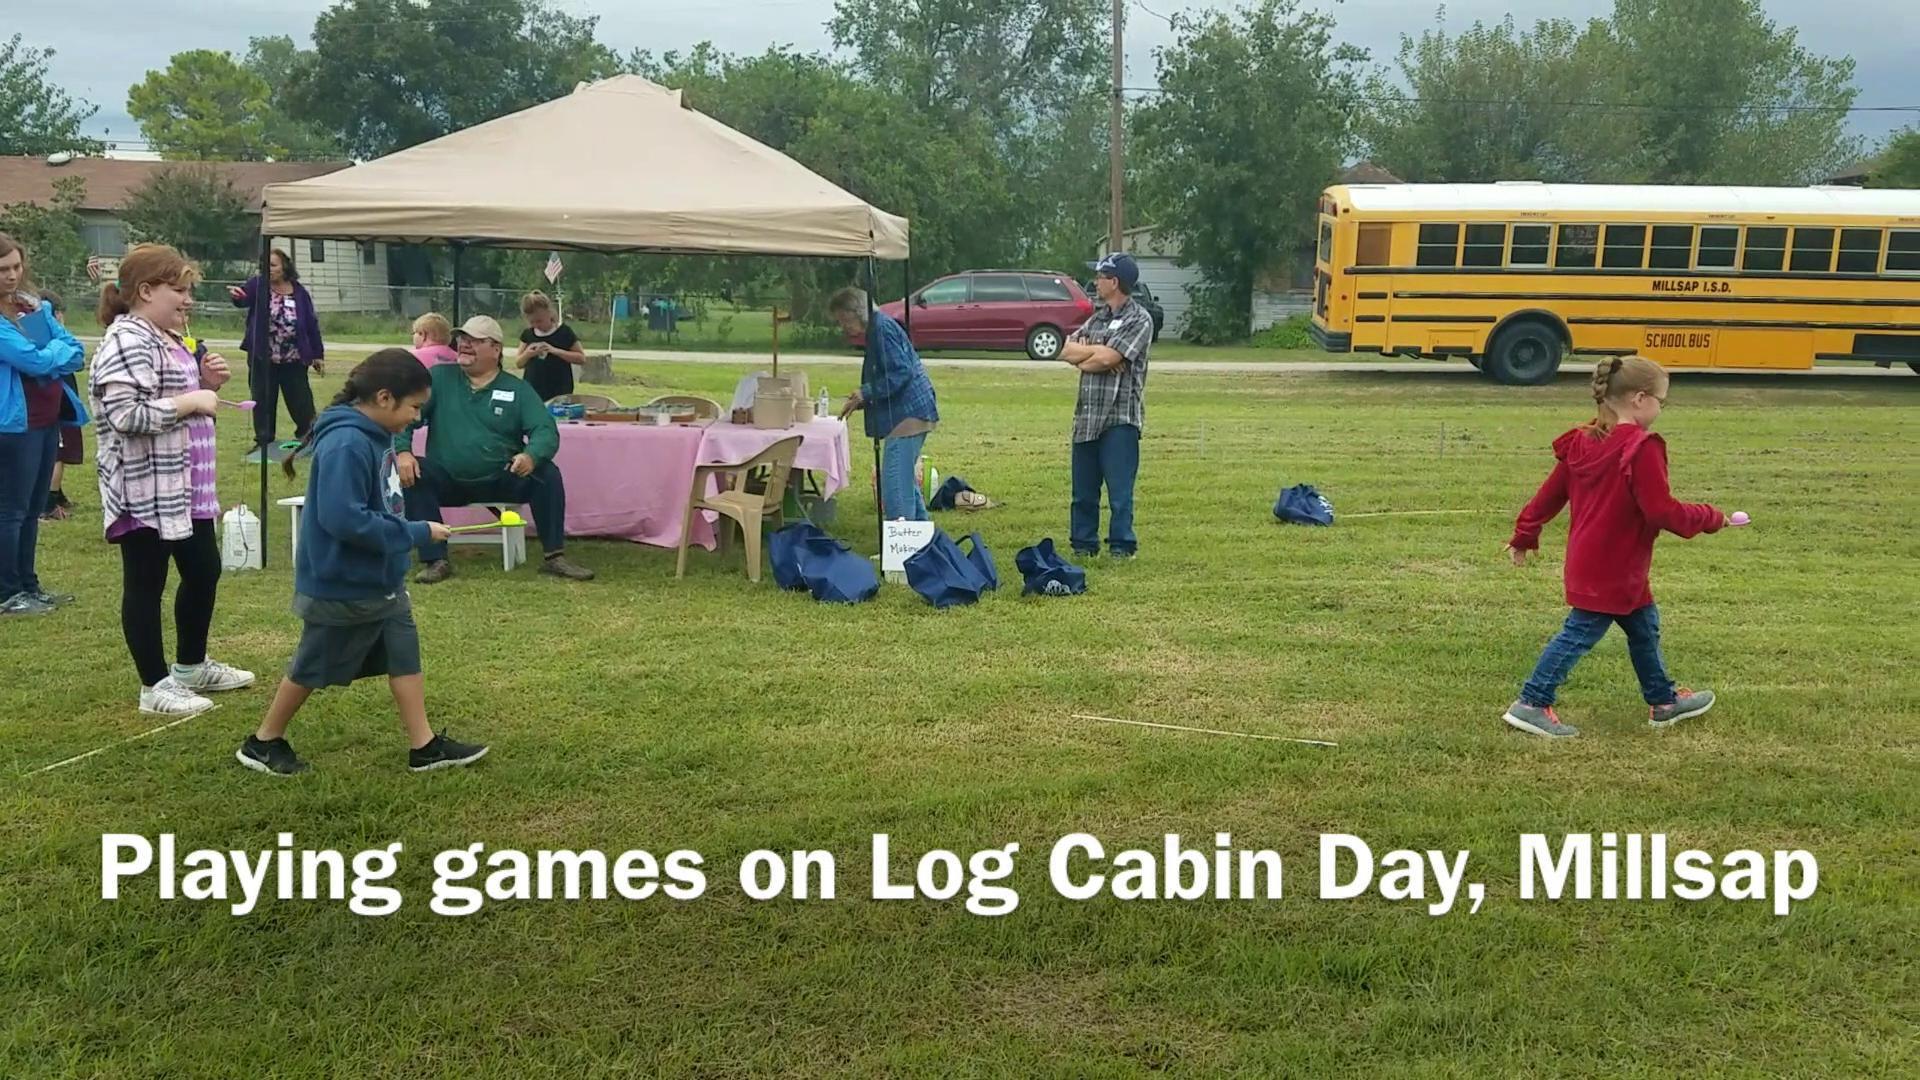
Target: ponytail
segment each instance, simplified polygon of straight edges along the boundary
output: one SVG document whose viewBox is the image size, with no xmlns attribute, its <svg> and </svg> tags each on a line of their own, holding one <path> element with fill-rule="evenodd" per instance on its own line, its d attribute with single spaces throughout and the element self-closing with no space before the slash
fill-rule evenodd
<svg viewBox="0 0 1920 1080">
<path fill-rule="evenodd" d="M 1628 397 L 1637 392 L 1659 393 L 1667 380 L 1667 373 L 1657 362 L 1637 355 L 1612 357 L 1597 364 L 1590 383 L 1597 416 L 1584 428 L 1596 438 L 1607 438 L 1619 421 L 1619 414 L 1613 403 Z"/>
<path fill-rule="evenodd" d="M 397 400 L 431 389 L 431 376 L 426 368 L 409 349 L 390 347 L 374 352 L 350 371 L 341 390 L 337 392 L 327 406 L 354 405 L 373 401 L 384 390 Z M 295 460 L 312 443 L 317 425 L 301 440 L 297 449 L 282 462 L 283 473 L 290 479 L 296 477 Z"/>
<path fill-rule="evenodd" d="M 117 282 L 109 281 L 103 287 L 96 315 L 98 321 L 103 328 L 109 326 L 120 316 L 129 312 L 130 305 L 125 298 Z"/>
</svg>

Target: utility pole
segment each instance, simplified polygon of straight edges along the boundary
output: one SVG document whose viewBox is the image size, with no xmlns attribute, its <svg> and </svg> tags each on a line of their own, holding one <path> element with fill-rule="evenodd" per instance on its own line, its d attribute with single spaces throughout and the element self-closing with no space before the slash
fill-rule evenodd
<svg viewBox="0 0 1920 1080">
<path fill-rule="evenodd" d="M 1124 216 L 1123 180 L 1124 170 L 1123 94 L 1124 72 L 1124 57 L 1122 35 L 1124 16 L 1124 0 L 1112 0 L 1112 79 L 1110 125 L 1110 251 L 1117 252 L 1123 250 Z"/>
</svg>

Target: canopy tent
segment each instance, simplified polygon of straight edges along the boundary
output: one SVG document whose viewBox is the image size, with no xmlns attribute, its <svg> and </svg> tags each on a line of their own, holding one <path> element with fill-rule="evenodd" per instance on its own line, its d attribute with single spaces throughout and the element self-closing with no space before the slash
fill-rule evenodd
<svg viewBox="0 0 1920 1080">
<path fill-rule="evenodd" d="M 454 315 L 459 315 L 460 252 L 470 245 L 538 249 L 863 258 L 871 313 L 875 259 L 909 260 L 908 221 L 869 205 L 786 156 L 682 104 L 681 93 L 629 74 L 577 87 L 572 94 L 328 175 L 264 188 L 259 277 L 266 280 L 271 236 L 451 245 L 454 249 Z M 256 348 L 249 357 L 249 381 L 256 383 L 266 371 L 267 289 L 257 289 L 250 318 Z M 269 447 L 260 446 L 261 545 L 265 564 Z M 546 152 L 556 148 L 572 150 L 582 164 Z"/>
<path fill-rule="evenodd" d="M 871 206 L 786 156 L 682 104 L 680 93 L 630 74 L 578 87 L 572 94 L 325 176 L 266 187 L 263 235 L 536 248 L 906 259 L 909 222 Z"/>
</svg>

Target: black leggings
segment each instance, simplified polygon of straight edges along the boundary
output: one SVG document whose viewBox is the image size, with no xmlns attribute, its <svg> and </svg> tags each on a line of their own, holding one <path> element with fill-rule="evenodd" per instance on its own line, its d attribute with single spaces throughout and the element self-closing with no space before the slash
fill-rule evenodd
<svg viewBox="0 0 1920 1080">
<path fill-rule="evenodd" d="M 208 636 L 222 567 L 212 520 L 194 520 L 191 538 L 165 542 L 151 527 L 136 530 L 118 539 L 123 567 L 122 621 L 125 638 L 143 685 L 150 688 L 168 676 L 161 617 L 161 604 L 167 581 L 169 559 L 178 569 L 181 581 L 175 593 L 174 614 L 179 664 L 199 664 L 206 659 Z"/>
<path fill-rule="evenodd" d="M 250 388 L 257 402 L 253 415 L 257 443 L 263 446 L 275 441 L 280 398 L 285 397 L 288 412 L 294 424 L 294 438 L 305 439 L 315 419 L 316 409 L 309 377 L 309 366 L 304 363 L 278 363 L 263 362 L 250 369 Z"/>
</svg>

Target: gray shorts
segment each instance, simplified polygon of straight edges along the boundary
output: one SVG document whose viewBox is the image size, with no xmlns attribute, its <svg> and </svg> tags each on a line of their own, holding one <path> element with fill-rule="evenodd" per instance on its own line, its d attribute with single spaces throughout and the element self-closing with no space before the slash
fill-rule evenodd
<svg viewBox="0 0 1920 1080">
<path fill-rule="evenodd" d="M 403 589 L 390 597 L 350 601 L 323 600 L 296 593 L 292 608 L 304 624 L 303 634 L 285 675 L 292 683 L 310 689 L 349 685 L 357 679 L 382 676 L 402 677 L 421 673 L 419 638 L 407 594 Z"/>
</svg>

